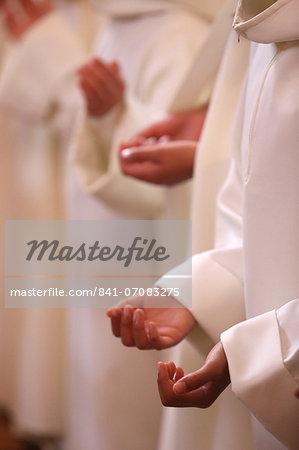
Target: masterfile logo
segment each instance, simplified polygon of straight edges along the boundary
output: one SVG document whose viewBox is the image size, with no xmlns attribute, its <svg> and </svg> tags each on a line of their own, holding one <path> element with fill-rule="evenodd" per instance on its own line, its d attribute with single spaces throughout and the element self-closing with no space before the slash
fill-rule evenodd
<svg viewBox="0 0 299 450">
<path fill-rule="evenodd" d="M 73 260 L 82 261 L 105 261 L 114 260 L 123 263 L 124 267 L 128 267 L 134 258 L 135 261 L 149 261 L 153 260 L 157 262 L 163 261 L 171 257 L 164 246 L 158 246 L 156 239 L 147 240 L 140 237 L 136 237 L 128 248 L 118 245 L 113 248 L 104 245 L 100 245 L 99 241 L 95 241 L 93 245 L 89 245 L 85 242 L 81 243 L 78 248 L 62 244 L 57 240 L 50 242 L 46 240 L 41 241 L 33 240 L 26 244 L 31 247 L 26 259 L 29 262 L 35 257 L 39 262 L 46 258 L 50 261 L 60 260 L 68 262 Z"/>
<path fill-rule="evenodd" d="M 191 301 L 191 278 L 192 272 L 191 259 L 183 264 L 191 255 L 191 227 L 189 221 L 163 221 L 124 220 L 120 221 L 7 221 L 6 228 L 6 307 L 110 307 L 122 300 L 134 296 L 177 296 L 186 288 Z M 171 271 L 169 286 L 158 291 L 156 282 Z"/>
</svg>

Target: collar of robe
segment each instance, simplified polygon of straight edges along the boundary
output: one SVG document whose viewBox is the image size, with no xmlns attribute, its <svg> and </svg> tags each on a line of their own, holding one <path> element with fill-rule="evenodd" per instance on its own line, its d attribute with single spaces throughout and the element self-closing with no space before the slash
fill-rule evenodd
<svg viewBox="0 0 299 450">
<path fill-rule="evenodd" d="M 274 43 L 299 40 L 299 0 L 239 0 L 238 6 L 235 15 L 233 27 L 239 34 L 252 41 L 263 43 Z"/>
<path fill-rule="evenodd" d="M 212 20 L 218 12 L 221 5 L 225 3 L 225 0 L 211 0 L 207 2 L 206 0 L 93 0 L 94 5 L 102 12 L 109 16 L 122 18 L 127 17 L 131 17 L 148 14 L 163 12 L 179 8 L 189 11 L 193 13 L 202 15 L 208 19 Z"/>
</svg>

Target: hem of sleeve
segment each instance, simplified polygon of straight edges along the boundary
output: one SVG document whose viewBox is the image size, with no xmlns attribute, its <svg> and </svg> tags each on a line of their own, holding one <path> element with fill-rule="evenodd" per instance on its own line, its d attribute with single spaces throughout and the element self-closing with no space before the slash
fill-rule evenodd
<svg viewBox="0 0 299 450">
<path fill-rule="evenodd" d="M 275 310 L 241 323 L 222 333 L 221 339 L 228 361 L 233 391 L 263 425 L 272 434 L 291 449 L 295 449 L 299 439 L 298 419 L 299 415 L 299 403 L 294 394 L 296 384 L 284 366 L 282 358 L 278 325 Z"/>
<path fill-rule="evenodd" d="M 216 251 L 209 251 L 192 257 L 192 288 L 190 289 L 190 280 L 177 276 L 177 278 L 169 278 L 169 276 L 179 272 L 178 271 L 169 273 L 162 277 L 156 284 L 160 287 L 168 287 L 174 283 L 179 284 L 180 295 L 174 297 L 183 305 L 190 310 L 199 325 L 212 340 L 215 343 L 219 341 L 220 335 L 223 331 L 235 324 L 245 319 L 245 314 L 243 294 L 243 286 L 240 280 L 233 274 L 213 259 L 213 255 Z M 184 273 L 182 266 L 178 266 L 180 274 Z"/>
</svg>

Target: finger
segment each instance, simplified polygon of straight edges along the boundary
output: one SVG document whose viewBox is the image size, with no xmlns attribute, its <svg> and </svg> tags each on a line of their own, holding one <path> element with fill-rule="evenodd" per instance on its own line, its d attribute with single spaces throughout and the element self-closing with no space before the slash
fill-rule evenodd
<svg viewBox="0 0 299 450">
<path fill-rule="evenodd" d="M 177 394 L 181 394 L 187 392 L 192 391 L 215 379 L 220 381 L 227 385 L 230 381 L 230 379 L 227 361 L 223 347 L 221 342 L 218 342 L 213 348 L 210 352 L 203 367 L 193 373 L 189 374 L 178 381 L 174 386 L 174 390 Z"/>
<path fill-rule="evenodd" d="M 18 0 L 24 11 L 30 18 L 38 15 L 40 11 L 40 5 L 37 4 L 31 0 Z"/>
<path fill-rule="evenodd" d="M 3 21 L 8 31 L 14 36 L 16 36 L 19 31 L 17 24 L 15 20 L 15 17 L 11 10 L 8 6 L 6 2 L 3 7 Z"/>
<path fill-rule="evenodd" d="M 111 312 L 111 317 L 110 315 L 111 321 L 111 326 L 112 332 L 115 337 L 120 337 L 121 335 L 121 326 L 122 310 L 117 308 L 113 308 Z"/>
<path fill-rule="evenodd" d="M 112 316 L 113 311 L 117 308 L 113 307 L 111 308 L 109 308 L 106 312 L 106 314 L 110 319 Z"/>
<path fill-rule="evenodd" d="M 108 64 L 108 65 L 115 74 L 119 75 L 120 73 L 120 67 L 118 62 L 116 61 L 112 61 L 112 62 Z"/>
<path fill-rule="evenodd" d="M 89 103 L 93 101 L 93 91 L 89 86 L 84 80 L 80 80 L 79 83 L 79 85 L 81 89 L 83 92 L 85 98 Z"/>
<path fill-rule="evenodd" d="M 99 101 L 93 90 L 86 82 L 82 81 L 79 84 L 80 88 L 83 93 L 87 106 L 88 112 L 91 114 L 95 114 L 98 110 L 100 108 Z"/>
<path fill-rule="evenodd" d="M 182 368 L 181 367 L 177 367 L 175 377 L 175 382 L 179 381 L 183 376 L 184 378 L 184 372 Z"/>
<path fill-rule="evenodd" d="M 151 344 L 153 348 L 158 349 L 156 350 L 161 349 L 161 344 L 159 335 L 157 327 L 153 322 L 148 322 L 148 327 L 149 339 Z"/>
<path fill-rule="evenodd" d="M 203 368 L 180 379 L 174 386 L 174 392 L 177 394 L 181 394 L 192 391 L 199 388 L 209 381 L 210 381 L 212 377 L 209 371 L 205 370 L 203 365 Z"/>
<path fill-rule="evenodd" d="M 128 346 L 133 346 L 135 345 L 133 332 L 133 308 L 125 307 L 123 311 L 121 323 L 121 338 L 123 345 Z"/>
<path fill-rule="evenodd" d="M 164 178 L 160 176 L 160 167 L 157 167 L 154 163 L 150 162 L 143 162 L 145 163 L 140 163 L 128 164 L 128 165 L 121 163 L 121 168 L 124 174 L 131 177 L 152 183 L 163 184 Z"/>
<path fill-rule="evenodd" d="M 87 67 L 81 75 L 80 84 L 84 85 L 85 86 L 91 91 L 93 95 L 95 100 L 97 99 L 98 101 L 102 102 L 106 100 L 107 94 L 106 90 L 103 87 L 99 81 L 94 73 Z"/>
<path fill-rule="evenodd" d="M 83 64 L 77 69 L 77 73 L 79 74 L 83 74 L 87 71 L 88 71 L 89 66 L 92 61 L 88 60 L 90 61 L 88 61 Z"/>
<path fill-rule="evenodd" d="M 154 181 L 156 177 L 156 173 L 159 168 L 154 164 L 151 162 L 145 162 L 143 163 L 137 163 L 127 164 L 121 163 L 121 167 L 124 174 L 133 177 L 143 180 L 148 181 Z"/>
<path fill-rule="evenodd" d="M 94 87 L 94 83 L 92 83 L 87 78 L 79 82 L 79 84 L 84 95 L 87 103 L 88 112 L 92 115 L 102 114 L 105 110 L 105 106 L 107 106 L 107 100 L 104 93 L 99 91 Z"/>
<path fill-rule="evenodd" d="M 119 74 L 120 70 L 117 62 L 112 63 L 112 66 L 109 64 L 104 63 L 101 59 L 97 58 L 95 58 L 93 67 L 97 72 L 100 75 L 105 79 L 111 88 L 112 89 L 124 89 L 125 85 L 123 80 Z"/>
<path fill-rule="evenodd" d="M 39 18 L 39 17 L 53 9 L 54 7 L 51 1 L 49 0 L 45 0 L 37 2 L 36 2 L 32 0 L 19 0 L 19 2 L 27 16 L 31 18 L 32 19 Z"/>
<path fill-rule="evenodd" d="M 196 142 L 192 141 L 172 141 L 166 140 L 165 135 L 161 143 L 160 140 L 154 144 L 148 144 L 149 140 L 143 141 L 144 145 L 140 145 L 137 147 L 130 145 L 126 148 L 122 149 L 121 154 L 121 159 L 125 164 L 150 161 L 159 164 L 164 164 L 170 159 L 168 158 L 172 158 L 177 154 L 174 152 L 180 152 L 178 153 L 186 152 L 194 154 L 196 147 Z M 135 139 L 136 139 L 140 136 L 136 136 Z"/>
<path fill-rule="evenodd" d="M 168 371 L 167 366 L 164 362 L 159 362 L 158 365 L 158 379 L 157 381 L 158 385 L 158 389 L 161 401 L 164 406 L 168 406 L 170 405 L 170 401 L 173 391 L 172 387 L 173 383 L 169 378 L 169 374 Z"/>
<path fill-rule="evenodd" d="M 174 377 L 176 372 L 176 367 L 174 362 L 172 361 L 171 361 L 167 363 L 167 368 L 169 376 L 169 377 L 172 381 Z"/>
<path fill-rule="evenodd" d="M 123 81 L 107 64 L 96 58 L 89 63 L 88 68 L 91 72 L 96 81 L 97 88 L 100 92 L 100 93 L 106 97 L 107 101 L 110 101 L 112 104 L 118 102 L 122 97 L 124 90 L 124 85 Z"/>
<path fill-rule="evenodd" d="M 168 118 L 164 120 L 163 120 L 152 125 L 141 131 L 138 135 L 143 137 L 146 138 L 156 137 L 157 139 L 165 135 L 171 134 L 175 125 L 171 120 L 172 119 Z"/>
<path fill-rule="evenodd" d="M 120 145 L 120 152 L 121 154 L 122 150 L 129 148 L 132 148 L 140 146 L 144 142 L 144 138 L 139 136 L 134 136 L 130 141 L 126 142 L 121 142 Z"/>
<path fill-rule="evenodd" d="M 146 330 L 145 323 L 144 311 L 140 309 L 136 309 L 134 313 L 133 320 L 133 330 L 135 345 L 140 349 L 148 349 L 150 348 L 150 344 Z"/>
<path fill-rule="evenodd" d="M 169 375 L 169 365 L 164 363 L 160 362 L 158 364 L 158 388 L 161 401 L 164 406 L 171 407 L 186 407 L 195 406 L 202 401 L 202 393 L 195 392 L 197 394 L 191 393 L 186 394 L 183 396 L 178 396 L 174 393 L 173 388 L 173 382 Z"/>
<path fill-rule="evenodd" d="M 205 409 L 212 405 L 217 398 L 220 393 L 216 394 L 216 390 L 212 389 L 207 385 L 204 385 L 196 390 L 183 394 L 179 395 L 174 392 L 172 402 L 175 406 L 186 407 L 195 407 Z"/>
<path fill-rule="evenodd" d="M 143 146 L 126 148 L 122 150 L 120 155 L 122 160 L 126 163 L 137 163 L 149 161 L 157 161 L 158 154 L 157 151 L 158 150 L 156 145 L 151 146 L 147 145 L 149 146 Z"/>
<path fill-rule="evenodd" d="M 88 63 L 85 67 L 80 69 L 78 73 L 81 78 L 89 87 L 93 92 L 93 105 L 96 106 L 96 102 L 98 102 L 98 106 L 99 112 L 104 112 L 109 109 L 115 104 L 121 100 L 123 93 L 123 88 L 120 86 L 114 84 L 111 80 L 111 75 L 106 75 L 102 73 L 96 68 L 95 61 L 91 61 L 93 62 Z"/>
</svg>

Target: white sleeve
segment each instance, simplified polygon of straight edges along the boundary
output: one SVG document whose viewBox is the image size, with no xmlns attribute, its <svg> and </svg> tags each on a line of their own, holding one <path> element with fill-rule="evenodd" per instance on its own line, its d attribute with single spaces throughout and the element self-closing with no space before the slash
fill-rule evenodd
<svg viewBox="0 0 299 450">
<path fill-rule="evenodd" d="M 298 331 L 299 313 L 299 299 L 288 303 L 278 310 L 271 311 L 243 322 L 222 333 L 221 339 L 228 361 L 233 390 L 239 398 L 265 427 L 270 432 L 290 449 L 294 450 L 298 448 L 299 436 L 299 401 L 295 398 L 294 393 L 299 381 L 299 362 L 298 358 L 299 348 L 299 335 Z"/>
<path fill-rule="evenodd" d="M 193 225 L 194 247 L 196 252 L 192 260 L 192 294 L 176 297 L 183 305 L 189 308 L 200 326 L 214 343 L 218 342 L 223 331 L 246 318 L 245 313 L 243 286 L 243 248 L 242 187 L 240 154 L 236 154 L 224 183 L 225 175 L 227 173 L 226 164 L 231 158 L 231 138 L 233 129 L 240 133 L 244 106 L 243 98 L 244 92 L 243 84 L 247 68 L 247 59 L 248 49 L 245 40 L 238 45 L 233 34 L 231 34 L 220 70 L 212 100 L 202 141 L 197 151 L 197 173 L 198 177 L 195 181 L 193 208 L 193 215 L 195 219 Z M 221 142 L 215 137 L 215 124 L 221 127 Z M 157 284 L 167 287 L 169 281 L 166 277 L 159 280 Z M 223 108 L 228 105 L 227 115 L 223 116 Z M 202 344 L 191 339 L 195 346 Z M 202 248 L 208 251 L 197 252 Z M 236 69 L 235 60 L 239 63 Z M 234 131 L 235 139 L 239 138 Z M 184 293 L 186 289 L 179 290 Z M 187 279 L 184 284 L 189 284 Z M 185 279 L 181 279 L 182 285 Z"/>
<path fill-rule="evenodd" d="M 84 51 L 77 37 L 71 30 L 61 15 L 57 12 L 52 12 L 42 19 L 17 43 L 9 54 L 1 74 L 0 83 L 0 106 L 15 115 L 21 115 L 24 120 L 42 120 L 52 112 L 56 89 L 62 80 L 73 79 L 76 69 L 84 59 Z"/>
<path fill-rule="evenodd" d="M 196 255 L 192 258 L 192 288 L 189 280 L 185 278 L 189 273 L 184 274 L 184 265 L 180 266 L 163 276 L 155 285 L 166 288 L 175 288 L 179 290 L 179 295 L 174 296 L 182 305 L 190 310 L 198 324 L 214 343 L 218 342 L 221 334 L 224 330 L 245 319 L 245 313 L 243 287 L 242 281 L 230 270 L 217 260 L 227 259 L 233 265 L 237 267 L 242 258 L 241 249 L 232 249 L 230 250 L 215 250 L 209 251 Z M 190 263 L 186 262 L 186 270 L 189 272 Z"/>
<path fill-rule="evenodd" d="M 282 353 L 283 360 L 286 367 L 297 383 L 299 384 L 299 299 L 295 299 L 277 310 L 277 317 L 280 333 Z"/>
<path fill-rule="evenodd" d="M 175 275 L 184 273 L 182 268 L 174 269 L 173 273 L 168 273 L 157 282 L 158 287 L 175 287 L 175 284 L 180 284 L 180 295 L 175 298 L 191 311 L 200 326 L 215 343 L 219 341 L 221 333 L 228 328 L 241 321 L 245 320 L 245 312 L 243 286 L 242 225 L 241 211 L 242 207 L 242 192 L 240 188 L 241 181 L 237 164 L 233 161 L 228 177 L 218 197 L 217 248 L 192 256 L 192 296 L 188 293 L 187 286 L 190 281 Z M 169 279 L 169 275 L 175 276 Z"/>
<path fill-rule="evenodd" d="M 164 187 L 157 186 L 125 176 L 121 171 L 118 159 L 119 142 L 129 140 L 138 128 L 138 121 L 144 120 L 146 111 L 144 107 L 131 99 L 127 98 L 123 104 L 116 107 L 99 120 L 89 119 L 84 104 L 78 111 L 71 138 L 71 162 L 76 172 L 82 190 L 115 209 L 129 216 L 143 218 L 154 218 L 164 211 L 166 191 Z M 151 115 L 146 114 L 148 121 Z M 139 129 L 144 127 L 139 125 Z"/>
</svg>

